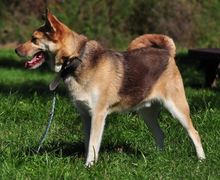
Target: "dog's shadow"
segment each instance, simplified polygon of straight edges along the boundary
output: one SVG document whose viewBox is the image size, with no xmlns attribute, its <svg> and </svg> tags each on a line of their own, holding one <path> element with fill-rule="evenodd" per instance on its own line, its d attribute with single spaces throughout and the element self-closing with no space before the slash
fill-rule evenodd
<svg viewBox="0 0 220 180">
<path fill-rule="evenodd" d="M 1 57 L 0 62 L 0 66 L 3 68 L 7 68 L 20 69 L 24 69 L 24 62 L 20 60 L 20 61 L 13 59 L 13 57 L 5 57 L 2 59 Z"/>
<path fill-rule="evenodd" d="M 10 94 L 14 94 L 15 93 L 22 96 L 23 98 L 27 98 L 29 99 L 36 91 L 40 97 L 47 97 L 52 95 L 52 93 L 49 89 L 49 83 L 39 80 L 32 80 L 30 81 L 28 80 L 22 83 L 18 81 L 13 83 L 14 84 L 10 83 L 0 82 L 0 88 L 1 86 L 0 93 Z M 68 92 L 67 91 L 63 84 L 61 84 L 58 89 L 57 92 L 60 96 L 68 96 Z"/>
<path fill-rule="evenodd" d="M 56 142 L 54 141 L 46 145 L 44 145 L 37 153 L 37 147 L 32 147 L 31 155 L 37 154 L 40 155 L 44 155 L 45 153 L 50 154 L 55 154 L 56 157 L 69 157 L 71 156 L 76 157 L 80 159 L 82 158 L 85 159 L 85 149 L 84 142 L 78 142 L 74 144 L 66 142 Z M 102 154 L 106 152 L 109 153 L 116 153 L 120 154 L 123 153 L 135 155 L 137 157 L 143 156 L 142 155 L 143 153 L 142 152 L 137 149 L 132 147 L 132 145 L 128 143 L 122 142 L 123 143 L 115 144 L 112 143 L 108 144 L 102 145 L 100 149 L 99 154 Z M 28 151 L 29 150 L 25 151 L 28 152 Z M 146 152 L 144 153 L 145 155 L 146 153 Z"/>
<path fill-rule="evenodd" d="M 78 142 L 74 144 L 67 142 L 58 142 L 54 141 L 50 143 L 48 143 L 42 147 L 39 151 L 38 153 L 37 151 L 37 147 L 30 148 L 34 150 L 33 152 L 34 154 L 36 153 L 40 155 L 42 155 L 46 152 L 50 154 L 50 153 L 54 153 L 56 155 L 54 156 L 61 157 L 59 156 L 65 157 L 72 156 L 76 156 L 80 157 L 84 155 L 85 150 L 84 143 L 82 142 Z"/>
</svg>

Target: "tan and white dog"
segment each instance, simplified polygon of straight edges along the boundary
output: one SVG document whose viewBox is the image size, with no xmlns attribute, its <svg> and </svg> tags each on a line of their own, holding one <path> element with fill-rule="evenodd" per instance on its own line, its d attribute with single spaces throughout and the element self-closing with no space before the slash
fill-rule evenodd
<svg viewBox="0 0 220 180">
<path fill-rule="evenodd" d="M 62 78 L 69 92 L 71 99 L 81 116 L 85 135 L 85 145 L 87 154 L 86 165 L 91 165 L 97 160 L 104 128 L 106 116 L 114 112 L 127 111 L 131 109 L 138 109 L 146 124 L 153 133 L 155 137 L 156 146 L 161 149 L 163 148 L 164 138 L 164 134 L 159 125 L 157 120 L 158 108 L 162 103 L 168 110 L 180 123 L 187 131 L 195 146 L 198 158 L 204 159 L 205 155 L 200 140 L 198 132 L 194 128 L 190 116 L 190 110 L 185 95 L 182 79 L 174 59 L 176 49 L 173 40 L 164 35 L 144 35 L 133 40 L 129 46 L 128 51 L 120 53 L 111 51 L 106 49 L 98 42 L 93 40 L 89 40 L 86 36 L 78 34 L 71 30 L 50 13 L 48 7 L 44 18 L 45 24 L 37 29 L 33 34 L 31 40 L 17 47 L 15 51 L 19 56 L 24 57 L 34 56 L 31 61 L 26 62 L 25 66 L 33 69 L 39 67 L 43 62 L 47 62 L 52 70 L 56 72 L 60 71 L 63 64 L 71 60 L 78 59 L 81 63 L 73 70 L 65 74 Z"/>
</svg>

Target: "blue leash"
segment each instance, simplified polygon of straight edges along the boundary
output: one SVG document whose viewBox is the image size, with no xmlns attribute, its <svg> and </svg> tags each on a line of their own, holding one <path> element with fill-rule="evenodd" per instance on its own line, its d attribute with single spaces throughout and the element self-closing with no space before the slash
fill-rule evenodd
<svg viewBox="0 0 220 180">
<path fill-rule="evenodd" d="M 60 82 L 61 82 L 66 75 L 70 73 L 70 71 L 73 72 L 76 70 L 81 63 L 82 60 L 81 59 L 83 56 L 85 49 L 85 44 L 84 46 L 81 53 L 79 57 L 74 57 L 70 59 L 65 61 L 62 66 L 61 70 L 59 71 L 57 75 L 50 84 L 49 87 L 52 92 L 53 90 L 53 100 L 50 115 L 49 121 L 43 136 L 37 148 L 37 153 L 38 153 L 49 130 L 52 120 L 54 112 L 55 103 L 56 97 L 56 91 Z"/>
<path fill-rule="evenodd" d="M 53 90 L 53 100 L 51 109 L 50 113 L 50 117 L 45 131 L 43 136 L 37 148 L 37 153 L 38 153 L 42 145 L 44 140 L 46 137 L 46 136 L 48 133 L 52 120 L 54 112 L 55 103 L 56 99 L 56 88 L 54 92 Z"/>
</svg>

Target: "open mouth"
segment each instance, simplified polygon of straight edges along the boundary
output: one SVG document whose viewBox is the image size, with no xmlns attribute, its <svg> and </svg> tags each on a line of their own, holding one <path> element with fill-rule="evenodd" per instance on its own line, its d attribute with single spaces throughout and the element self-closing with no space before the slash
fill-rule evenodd
<svg viewBox="0 0 220 180">
<path fill-rule="evenodd" d="M 41 51 L 37 53 L 36 53 L 31 61 L 27 61 L 25 64 L 26 69 L 27 68 L 34 69 L 38 67 L 45 62 L 45 56 L 46 56 L 45 52 Z"/>
</svg>

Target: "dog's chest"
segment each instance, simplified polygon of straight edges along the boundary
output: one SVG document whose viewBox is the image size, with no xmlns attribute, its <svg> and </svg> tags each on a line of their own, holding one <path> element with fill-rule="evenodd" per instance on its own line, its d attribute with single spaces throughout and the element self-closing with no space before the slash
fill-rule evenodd
<svg viewBox="0 0 220 180">
<path fill-rule="evenodd" d="M 64 80 L 64 82 L 69 92 L 70 97 L 72 101 L 77 108 L 77 109 L 85 111 L 91 111 L 94 107 L 97 101 L 99 92 L 97 88 L 90 89 L 84 88 L 74 80 L 74 78 L 70 76 Z"/>
</svg>

